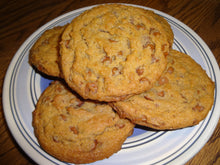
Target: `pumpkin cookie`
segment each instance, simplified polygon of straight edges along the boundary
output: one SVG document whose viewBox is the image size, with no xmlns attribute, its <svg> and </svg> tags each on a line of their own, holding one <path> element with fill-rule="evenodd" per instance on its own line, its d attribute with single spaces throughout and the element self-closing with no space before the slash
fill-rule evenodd
<svg viewBox="0 0 220 165">
<path fill-rule="evenodd" d="M 134 126 L 128 119 L 120 119 L 117 113 L 116 114 L 108 104 L 92 102 L 83 100 L 73 93 L 63 84 L 59 81 L 55 81 L 44 91 L 40 97 L 35 110 L 33 113 L 33 125 L 35 134 L 41 147 L 47 152 L 58 159 L 62 161 L 74 163 L 88 163 L 107 158 L 121 149 L 121 147 L 126 138 L 132 134 Z"/>
<path fill-rule="evenodd" d="M 59 66 L 59 44 L 61 37 L 61 35 L 65 28 L 65 26 L 58 26 L 60 27 L 55 27 L 52 29 L 46 30 L 36 42 L 33 46 L 30 51 L 29 58 L 29 63 L 34 66 L 41 72 L 47 75 L 57 77 L 61 77 L 61 74 Z"/>
<path fill-rule="evenodd" d="M 162 130 L 167 129 L 176 129 L 195 125 L 205 118 L 212 106 L 214 99 L 214 84 L 203 69 L 189 56 L 173 49 L 167 57 L 168 64 L 166 69 L 160 78 L 155 84 L 153 88 L 146 92 L 139 95 L 134 96 L 124 101 L 112 103 L 112 105 L 122 118 L 128 118 L 135 123 L 156 129 Z"/>
<path fill-rule="evenodd" d="M 67 84 L 84 98 L 102 101 L 118 101 L 139 93 L 143 92 L 151 88 L 153 83 L 158 79 L 166 67 L 167 62 L 165 57 L 168 55 L 170 46 L 169 40 L 163 26 L 153 15 L 152 11 L 145 10 L 140 8 L 130 6 L 114 4 L 96 6 L 90 10 L 86 11 L 72 21 L 63 32 L 61 46 L 61 65 L 64 77 Z"/>
</svg>

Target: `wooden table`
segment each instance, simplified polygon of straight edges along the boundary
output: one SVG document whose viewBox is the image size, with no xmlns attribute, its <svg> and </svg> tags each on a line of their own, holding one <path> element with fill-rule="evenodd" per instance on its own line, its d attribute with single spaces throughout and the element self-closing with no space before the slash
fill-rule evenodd
<svg viewBox="0 0 220 165">
<path fill-rule="evenodd" d="M 3 80 L 10 62 L 16 52 L 23 42 L 35 31 L 40 27 L 49 21 L 63 14 L 76 9 L 87 6 L 97 4 L 113 2 L 133 3 L 134 4 L 141 5 L 156 9 L 166 13 L 180 20 L 191 28 L 205 41 L 215 56 L 218 63 L 220 66 L 220 1 L 218 0 L 133 0 L 90 0 L 68 0 L 64 1 L 60 0 L 30 0 L 26 1 L 22 0 L 17 0 L 11 1 L 5 0 L 1 0 L 0 5 L 0 73 L 0 93 L 2 93 Z M 13 138 L 7 126 L 4 118 L 2 102 L 1 100 L 0 113 L 0 164 L 35 164 L 22 150 Z M 186 164 L 196 164 L 194 165 L 203 164 L 207 165 L 210 164 L 220 164 L 220 122 L 219 122 L 211 138 L 197 155 Z"/>
</svg>

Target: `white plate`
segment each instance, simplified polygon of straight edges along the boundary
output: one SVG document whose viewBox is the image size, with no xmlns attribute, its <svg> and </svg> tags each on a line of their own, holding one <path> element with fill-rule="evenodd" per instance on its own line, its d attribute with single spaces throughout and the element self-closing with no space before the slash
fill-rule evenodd
<svg viewBox="0 0 220 165">
<path fill-rule="evenodd" d="M 196 154 L 201 149 L 211 136 L 218 122 L 220 113 L 219 109 L 220 107 L 219 93 L 220 83 L 220 75 L 219 68 L 211 51 L 201 38 L 193 31 L 188 27 L 176 19 L 166 14 L 156 10 L 153 11 L 166 18 L 173 30 L 175 38 L 173 48 L 185 53 L 188 54 L 204 68 L 211 79 L 215 82 L 215 98 L 213 107 L 208 115 L 199 125 L 174 131 L 155 131 L 145 128 L 135 128 L 134 134 L 126 140 L 119 152 L 107 159 L 93 163 L 94 164 L 158 164 L 182 164 L 186 162 Z M 61 162 L 48 154 L 41 149 L 34 135 L 32 125 L 32 112 L 39 97 L 42 92 L 48 85 L 51 80 L 46 79 L 36 72 L 28 63 L 28 59 L 29 51 L 32 46 L 39 37 L 45 30 L 59 25 L 63 25 L 70 21 L 84 11 L 94 6 L 90 6 L 67 13 L 51 21 L 40 28 L 27 39 L 16 53 L 8 69 L 5 79 L 3 89 L 3 104 L 5 116 L 10 130 L 17 142 L 21 147 L 33 160 L 39 164 L 66 164 L 65 162 Z M 143 8 L 153 10 L 142 6 L 137 6 Z"/>
</svg>

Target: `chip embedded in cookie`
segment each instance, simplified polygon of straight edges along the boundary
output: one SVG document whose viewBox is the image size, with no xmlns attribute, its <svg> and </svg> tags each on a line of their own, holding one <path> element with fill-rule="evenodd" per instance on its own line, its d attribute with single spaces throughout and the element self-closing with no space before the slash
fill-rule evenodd
<svg viewBox="0 0 220 165">
<path fill-rule="evenodd" d="M 65 24 L 65 26 L 61 26 L 55 27 L 51 29 L 46 30 L 40 37 L 33 46 L 30 51 L 29 58 L 29 63 L 34 66 L 41 72 L 47 75 L 55 77 L 61 77 L 61 74 L 59 64 L 59 44 L 61 37 L 61 35 L 64 30 L 66 26 Z"/>
<path fill-rule="evenodd" d="M 134 96 L 124 101 L 116 102 L 111 105 L 118 111 L 120 116 L 124 118 L 128 118 L 135 123 L 156 129 L 162 130 L 171 129 L 175 129 L 182 128 L 195 125 L 205 118 L 212 106 L 214 99 L 214 90 L 215 86 L 211 79 L 207 75 L 205 71 L 189 56 L 173 49 L 167 57 L 168 61 L 168 64 L 166 69 L 160 78 L 155 84 L 153 88 L 146 92 L 139 95 Z"/>
<path fill-rule="evenodd" d="M 108 104 L 92 102 L 83 100 L 69 90 L 69 88 L 59 81 L 54 81 L 42 94 L 40 97 L 35 110 L 33 113 L 33 125 L 35 134 L 41 147 L 47 152 L 58 159 L 62 161 L 74 163 L 89 163 L 107 158 L 120 150 L 123 143 L 133 132 L 134 125 L 128 119 L 120 119 L 119 117 Z"/>
<path fill-rule="evenodd" d="M 61 65 L 64 77 L 67 84 L 84 98 L 102 101 L 118 101 L 127 98 L 131 96 L 145 91 L 152 87 L 152 85 L 160 76 L 166 67 L 167 62 L 166 57 L 168 54 L 171 46 L 170 45 L 167 32 L 161 22 L 156 19 L 152 11 L 145 10 L 141 8 L 130 6 L 115 4 L 109 4 L 107 5 L 101 5 L 84 12 L 73 20 L 65 30 L 62 35 L 61 48 Z"/>
<path fill-rule="evenodd" d="M 171 50 L 173 43 L 174 39 L 174 35 L 172 29 L 170 25 L 167 21 L 166 19 L 159 15 L 154 13 L 155 12 L 152 12 L 152 16 L 159 22 L 160 22 L 162 26 L 165 31 L 165 33 L 167 37 L 169 44 Z"/>
</svg>

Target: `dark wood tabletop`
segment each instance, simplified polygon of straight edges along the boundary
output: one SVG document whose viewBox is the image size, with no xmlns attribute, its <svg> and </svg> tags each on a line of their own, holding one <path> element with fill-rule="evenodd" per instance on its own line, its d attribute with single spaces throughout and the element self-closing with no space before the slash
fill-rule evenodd
<svg viewBox="0 0 220 165">
<path fill-rule="evenodd" d="M 194 30 L 205 42 L 209 46 L 217 61 L 220 66 L 220 0 L 133 0 L 74 0 L 1 0 L 0 5 L 0 79 L 0 97 L 1 95 L 0 107 L 0 164 L 18 164 L 27 165 L 36 163 L 28 157 L 15 141 L 8 128 L 4 117 L 2 101 L 2 87 L 7 69 L 15 53 L 26 39 L 41 26 L 55 18 L 63 14 L 71 11 L 80 8 L 96 4 L 109 3 L 115 2 L 135 4 L 144 6 L 159 10 L 172 16 L 178 19 Z M 218 124 L 212 136 L 202 149 L 190 160 L 185 164 L 196 164 L 194 165 L 202 164 L 207 165 L 220 164 L 220 121 Z"/>
</svg>

